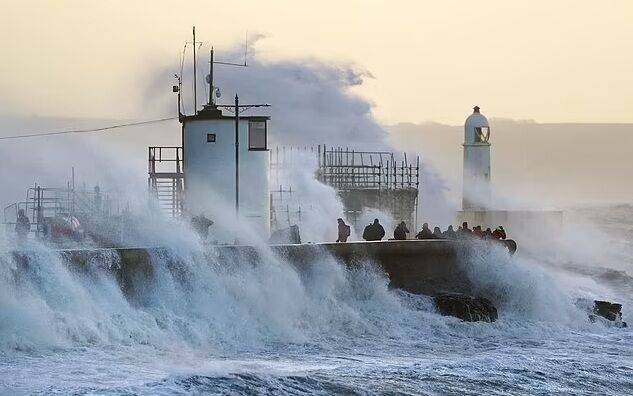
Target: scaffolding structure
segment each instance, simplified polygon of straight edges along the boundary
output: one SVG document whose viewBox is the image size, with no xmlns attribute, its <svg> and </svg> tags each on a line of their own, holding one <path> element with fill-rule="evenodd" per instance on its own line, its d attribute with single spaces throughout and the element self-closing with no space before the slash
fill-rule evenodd
<svg viewBox="0 0 633 396">
<path fill-rule="evenodd" d="M 47 222 L 51 219 L 58 218 L 79 218 L 84 225 L 96 216 L 107 218 L 119 212 L 118 202 L 111 199 L 107 193 L 103 193 L 97 188 L 90 190 L 85 188 L 79 189 L 70 184 L 65 188 L 57 188 L 43 187 L 37 184 L 27 190 L 25 200 L 11 204 L 5 207 L 3 213 L 4 219 L 3 223 L 8 230 L 15 227 L 19 211 L 23 210 L 31 225 L 30 231 L 39 236 L 45 231 Z"/>
<path fill-rule="evenodd" d="M 183 213 L 184 182 L 183 159 L 183 154 L 182 147 L 174 146 L 152 146 L 148 148 L 148 189 L 159 209 L 173 217 L 180 217 Z"/>
<path fill-rule="evenodd" d="M 409 163 L 405 152 L 402 160 L 398 161 L 392 152 L 380 151 L 357 151 L 342 147 L 328 148 L 324 145 L 318 145 L 319 164 L 318 180 L 339 190 L 376 189 L 380 190 L 419 189 L 419 174 L 420 168 L 419 155 L 414 163 Z"/>
<path fill-rule="evenodd" d="M 308 197 L 302 197 L 302 192 L 297 190 L 292 184 L 292 178 L 288 175 L 298 166 L 306 166 L 305 162 L 297 163 L 298 158 L 313 160 L 316 167 L 315 178 L 322 183 L 334 188 L 344 207 L 346 218 L 358 229 L 362 226 L 358 223 L 363 211 L 370 208 L 377 209 L 387 213 L 398 221 L 403 221 L 417 228 L 417 211 L 420 180 L 420 162 L 417 156 L 412 163 L 405 152 L 399 159 L 390 151 L 359 151 L 347 148 L 320 146 L 283 146 L 274 148 L 270 153 L 270 183 L 275 186 L 275 190 L 270 191 L 271 213 L 271 229 L 278 229 L 301 223 L 302 216 L 312 209 Z"/>
<path fill-rule="evenodd" d="M 324 145 L 318 145 L 318 163 L 317 180 L 336 189 L 338 195 L 341 199 L 346 211 L 346 217 L 356 226 L 363 209 L 374 208 L 388 213 L 397 221 L 403 221 L 417 229 L 417 213 L 420 178 L 420 161 L 417 155 L 414 162 L 409 162 L 407 154 L 403 153 L 402 159 L 398 160 L 392 152 L 382 151 L 358 151 L 340 147 L 328 147 Z"/>
</svg>

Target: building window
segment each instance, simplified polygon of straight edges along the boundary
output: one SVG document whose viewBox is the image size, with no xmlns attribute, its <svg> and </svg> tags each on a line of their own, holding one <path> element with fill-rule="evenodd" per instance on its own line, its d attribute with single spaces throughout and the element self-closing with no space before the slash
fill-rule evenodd
<svg viewBox="0 0 633 396">
<path fill-rule="evenodd" d="M 490 135 L 490 131 L 489 127 L 475 127 L 475 142 L 478 143 L 486 143 L 489 141 Z"/>
<path fill-rule="evenodd" d="M 214 133 L 208 133 L 207 136 L 207 142 L 210 142 L 215 143 L 216 141 L 216 134 Z"/>
<path fill-rule="evenodd" d="M 267 150 L 267 128 L 266 121 L 249 121 L 249 150 Z"/>
</svg>

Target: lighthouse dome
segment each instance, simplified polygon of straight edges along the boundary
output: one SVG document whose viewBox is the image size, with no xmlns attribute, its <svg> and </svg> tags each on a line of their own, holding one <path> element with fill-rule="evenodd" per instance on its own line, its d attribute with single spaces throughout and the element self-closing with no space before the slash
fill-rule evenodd
<svg viewBox="0 0 633 396">
<path fill-rule="evenodd" d="M 476 105 L 473 109 L 473 113 L 465 120 L 465 144 L 482 144 L 480 143 L 488 144 L 490 135 L 490 129 L 488 121 L 484 115 L 480 113 L 480 108 Z"/>
</svg>

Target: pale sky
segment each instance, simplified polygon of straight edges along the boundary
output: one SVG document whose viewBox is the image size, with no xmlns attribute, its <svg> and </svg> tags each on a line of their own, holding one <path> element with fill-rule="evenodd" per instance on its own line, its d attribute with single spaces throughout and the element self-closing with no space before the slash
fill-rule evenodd
<svg viewBox="0 0 633 396">
<path fill-rule="evenodd" d="M 374 115 L 382 123 L 434 121 L 461 125 L 470 108 L 477 103 L 491 116 L 552 122 L 633 122 L 633 0 L 578 0 L 380 1 L 133 1 L 79 0 L 33 1 L 5 1 L 0 16 L 0 50 L 3 56 L 0 77 L 0 114 L 12 114 L 114 118 L 157 115 L 139 105 L 146 73 L 154 67 L 176 63 L 184 42 L 190 40 L 191 26 L 196 25 L 198 37 L 221 50 L 242 42 L 246 32 L 268 36 L 257 44 L 258 53 L 268 59 L 316 57 L 323 60 L 357 64 L 375 76 L 357 91 L 375 103 Z M 165 81 L 167 90 L 173 81 Z"/>
</svg>

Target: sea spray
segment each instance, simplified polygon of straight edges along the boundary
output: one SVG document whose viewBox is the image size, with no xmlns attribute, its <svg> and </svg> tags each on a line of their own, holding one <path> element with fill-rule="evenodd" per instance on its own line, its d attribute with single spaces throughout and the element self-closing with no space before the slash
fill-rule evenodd
<svg viewBox="0 0 633 396">
<path fill-rule="evenodd" d="M 260 261 L 249 262 L 241 255 L 218 263 L 217 257 L 205 250 L 163 249 L 151 256 L 152 274 L 149 278 L 135 278 L 134 295 L 124 297 L 113 274 L 107 270 L 109 259 L 116 268 L 116 258 L 102 257 L 87 268 L 75 268 L 76 263 L 66 262 L 63 254 L 42 247 L 40 252 L 26 254 L 26 267 L 20 270 L 19 279 L 12 287 L 9 275 L 3 276 L 3 314 L 12 317 L 13 325 L 4 321 L 2 346 L 9 349 L 70 347 L 74 346 L 146 344 L 169 349 L 183 347 L 210 351 L 259 348 L 274 343 L 286 342 L 295 343 L 314 342 L 323 337 L 344 338 L 353 334 L 374 334 L 391 325 L 380 315 L 402 311 L 397 296 L 387 289 L 387 279 L 373 268 L 349 270 L 325 254 L 319 262 L 305 267 L 302 271 L 274 257 L 268 249 L 260 250 Z M 10 254 L 5 254 L 6 269 L 16 265 Z M 16 306 L 20 309 L 20 315 L 15 315 Z"/>
<path fill-rule="evenodd" d="M 519 279 L 540 291 L 549 288 L 553 298 L 572 293 L 556 291 L 557 283 L 509 257 L 501 250 L 476 256 L 470 261 L 480 287 L 499 287 L 508 302 L 501 304 L 500 319 L 494 323 L 469 323 L 437 314 L 430 298 L 388 289 L 388 279 L 370 262 L 349 269 L 324 252 L 316 262 L 294 266 L 279 259 L 265 245 L 255 248 L 257 261 L 243 255 L 221 257 L 214 249 L 194 243 L 151 250 L 152 275 L 136 279 L 138 294 L 123 295 L 115 278 L 106 270 L 111 260 L 116 268 L 117 258 L 99 254 L 82 270 L 74 269 L 61 252 L 42 247 L 28 257 L 35 264 L 16 281 L 3 271 L 1 316 L 13 318 L 12 326 L 0 321 L 0 354 L 4 363 L 0 370 L 9 388 L 51 392 L 139 393 L 210 392 L 218 389 L 279 392 L 293 389 L 311 393 L 333 390 L 355 389 L 368 392 L 380 385 L 385 390 L 384 377 L 390 376 L 394 389 L 458 389 L 522 387 L 524 383 L 549 384 L 543 390 L 575 390 L 573 382 L 565 383 L 563 372 L 582 369 L 576 381 L 587 382 L 597 392 L 628 387 L 625 358 L 631 354 L 629 334 L 612 334 L 613 330 L 579 317 L 578 323 L 540 314 L 534 307 L 522 311 L 521 304 L 533 304 L 543 296 L 518 285 Z M 18 267 L 11 253 L 2 256 L 2 270 Z M 599 367 L 609 367 L 609 380 L 602 381 Z M 482 385 L 481 377 L 491 378 Z M 510 275 L 499 275 L 501 268 Z"/>
<path fill-rule="evenodd" d="M 565 326 L 576 326 L 585 327 L 589 323 L 586 311 L 578 308 L 574 302 L 579 298 L 597 298 L 601 295 L 610 295 L 608 289 L 596 283 L 592 279 L 564 271 L 556 271 L 533 258 L 519 255 L 509 256 L 504 247 L 485 241 L 474 241 L 472 248 L 466 250 L 460 264 L 465 271 L 473 286 L 473 293 L 492 299 L 500 310 L 500 320 L 507 319 L 534 322 L 555 323 Z"/>
</svg>

